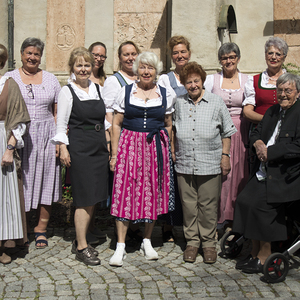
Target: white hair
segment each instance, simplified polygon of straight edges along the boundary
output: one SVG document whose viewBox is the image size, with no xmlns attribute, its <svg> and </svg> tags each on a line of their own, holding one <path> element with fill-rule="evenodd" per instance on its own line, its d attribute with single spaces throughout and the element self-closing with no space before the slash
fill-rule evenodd
<svg viewBox="0 0 300 300">
<path fill-rule="evenodd" d="M 163 63 L 161 62 L 156 54 L 151 52 L 144 52 L 140 54 L 139 54 L 137 58 L 135 60 L 132 68 L 133 72 L 137 75 L 138 68 L 140 63 L 145 64 L 146 64 L 155 68 L 156 72 L 156 74 L 160 74 L 162 72 L 163 68 Z"/>
</svg>

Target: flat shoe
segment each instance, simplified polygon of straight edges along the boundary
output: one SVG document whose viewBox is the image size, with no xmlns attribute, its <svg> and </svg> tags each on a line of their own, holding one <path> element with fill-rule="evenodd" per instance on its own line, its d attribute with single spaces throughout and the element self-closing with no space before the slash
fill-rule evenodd
<svg viewBox="0 0 300 300">
<path fill-rule="evenodd" d="M 48 245 L 47 236 L 46 238 L 46 233 L 36 232 L 34 233 L 35 237 L 35 245 L 36 249 L 43 249 L 47 247 Z M 41 236 L 45 238 L 43 239 L 39 239 L 37 238 Z M 45 244 L 42 246 L 38 246 L 38 244 Z"/>
<path fill-rule="evenodd" d="M 212 264 L 216 262 L 217 258 L 217 252 L 215 248 L 216 247 L 205 247 L 207 248 L 203 248 L 203 253 L 204 255 L 203 262 L 207 264 Z"/>
<path fill-rule="evenodd" d="M 188 245 L 185 250 L 183 254 L 183 260 L 186 262 L 190 262 L 192 263 L 196 261 L 196 256 L 197 258 L 199 248 L 197 247 L 195 247 Z"/>
<path fill-rule="evenodd" d="M 256 258 L 251 260 L 250 259 L 249 263 L 242 268 L 241 269 L 242 272 L 251 274 L 256 273 L 262 273 L 263 271 L 263 266 L 260 261 L 259 258 Z"/>
<path fill-rule="evenodd" d="M 140 253 L 145 256 L 146 259 L 149 260 L 157 260 L 158 258 L 158 254 L 153 248 L 150 240 L 146 239 L 146 242 L 144 239 L 143 241 L 142 245 L 141 243 Z"/>
<path fill-rule="evenodd" d="M 78 246 L 77 240 L 73 240 L 72 245 L 71 252 L 72 254 L 76 254 L 77 244 Z M 90 245 L 88 243 L 88 246 L 96 257 L 97 256 L 99 255 L 99 252 L 94 248 Z"/>
<path fill-rule="evenodd" d="M 76 260 L 80 261 L 86 264 L 87 265 L 100 265 L 100 259 L 95 256 L 89 247 L 86 248 L 82 250 L 84 251 L 80 252 L 79 252 L 77 248 L 76 251 L 76 257 L 75 255 Z"/>
<path fill-rule="evenodd" d="M 235 268 L 240 270 L 247 265 L 248 265 L 248 264 L 253 258 L 251 254 L 249 254 L 246 258 L 236 263 L 236 264 Z"/>
<path fill-rule="evenodd" d="M 126 257 L 126 253 L 125 248 L 121 247 L 117 247 L 114 253 L 109 262 L 109 265 L 113 266 L 117 266 L 121 267 L 123 265 L 123 261 Z"/>
</svg>

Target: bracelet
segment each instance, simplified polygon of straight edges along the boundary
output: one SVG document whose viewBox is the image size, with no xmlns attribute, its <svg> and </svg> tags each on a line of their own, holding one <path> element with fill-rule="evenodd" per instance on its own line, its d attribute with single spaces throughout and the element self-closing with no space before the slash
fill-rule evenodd
<svg viewBox="0 0 300 300">
<path fill-rule="evenodd" d="M 111 144 L 111 141 L 107 141 L 107 144 Z"/>
<path fill-rule="evenodd" d="M 118 158 L 116 157 L 111 157 L 111 160 L 114 159 Z"/>
<path fill-rule="evenodd" d="M 224 153 L 221 154 L 230 158 L 231 157 L 230 154 Z"/>
</svg>

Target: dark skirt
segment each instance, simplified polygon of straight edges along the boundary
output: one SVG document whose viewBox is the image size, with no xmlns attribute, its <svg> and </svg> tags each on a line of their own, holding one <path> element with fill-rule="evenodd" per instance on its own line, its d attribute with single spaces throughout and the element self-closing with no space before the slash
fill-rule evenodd
<svg viewBox="0 0 300 300">
<path fill-rule="evenodd" d="M 284 204 L 277 204 L 267 203 L 266 181 L 258 181 L 255 175 L 253 176 L 242 191 L 237 198 L 236 202 L 233 226 L 233 231 L 243 234 L 245 238 L 268 242 L 287 240 L 287 233 L 285 217 L 285 208 Z"/>
</svg>

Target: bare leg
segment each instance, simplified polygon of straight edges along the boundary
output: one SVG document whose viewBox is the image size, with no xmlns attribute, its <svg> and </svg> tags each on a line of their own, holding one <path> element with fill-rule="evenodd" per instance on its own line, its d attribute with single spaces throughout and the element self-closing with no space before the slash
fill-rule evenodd
<svg viewBox="0 0 300 300">
<path fill-rule="evenodd" d="M 118 243 L 125 243 L 126 234 L 128 229 L 129 223 L 128 221 L 120 221 L 116 220 L 116 224 L 118 240 Z"/>
<path fill-rule="evenodd" d="M 34 232 L 37 233 L 37 232 L 44 233 L 47 231 L 47 226 L 50 218 L 52 207 L 51 205 L 39 205 L 38 208 L 37 212 L 38 220 L 38 225 L 34 228 Z M 45 245 L 44 243 L 38 243 L 37 246 L 41 246 L 41 247 Z M 41 236 L 37 238 L 37 241 L 44 238 L 45 237 Z"/>
<path fill-rule="evenodd" d="M 85 207 L 77 207 L 75 211 L 74 219 L 76 232 L 76 238 L 78 245 L 77 247 L 79 251 L 80 250 L 87 248 L 86 234 L 88 229 L 89 224 L 91 220 L 94 208 L 94 206 L 89 206 Z"/>
<path fill-rule="evenodd" d="M 144 238 L 147 239 L 151 239 L 151 237 L 155 223 L 155 221 L 154 219 L 152 223 L 145 223 L 145 229 Z"/>
<path fill-rule="evenodd" d="M 252 240 L 252 247 L 251 254 L 253 258 L 256 258 L 259 252 L 260 248 L 260 241 L 256 240 Z"/>
<path fill-rule="evenodd" d="M 260 260 L 262 265 L 263 264 L 264 264 L 266 259 L 271 255 L 271 243 L 269 242 L 260 241 L 260 249 L 257 255 L 257 256 Z"/>
</svg>

